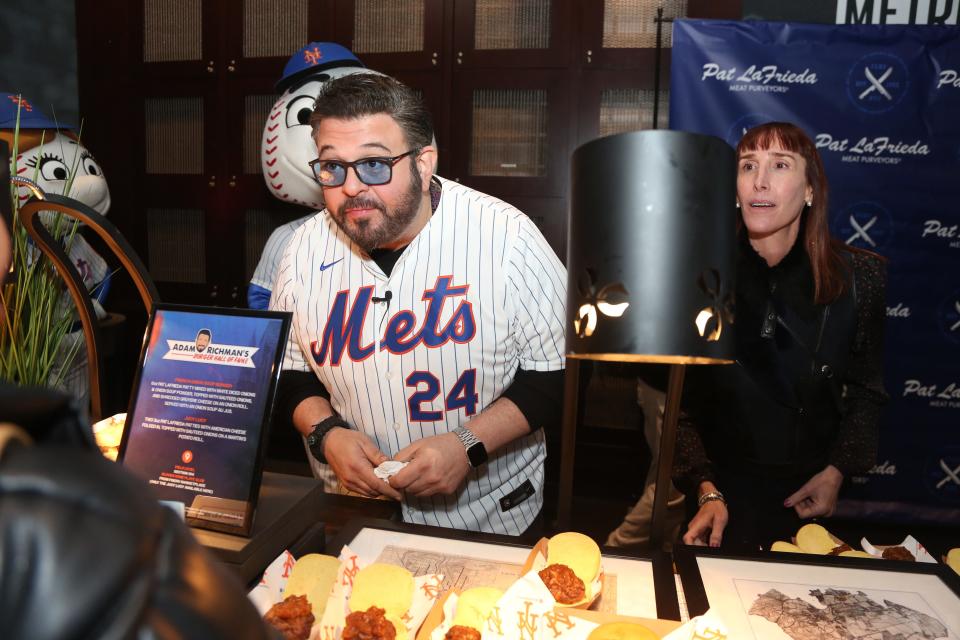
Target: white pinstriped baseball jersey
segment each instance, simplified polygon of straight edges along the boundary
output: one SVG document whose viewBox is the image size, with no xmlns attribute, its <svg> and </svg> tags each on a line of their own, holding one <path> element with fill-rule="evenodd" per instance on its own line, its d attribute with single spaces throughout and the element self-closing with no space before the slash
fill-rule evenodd
<svg viewBox="0 0 960 640">
<path fill-rule="evenodd" d="M 250 283 L 265 293 L 268 298 L 269 294 L 273 290 L 279 263 L 287 244 L 295 231 L 315 214 L 310 214 L 277 227 L 271 234 L 265 244 L 259 261 L 251 278 Z M 266 304 L 261 308 L 266 308 Z"/>
<path fill-rule="evenodd" d="M 297 229 L 281 262 L 271 307 L 295 313 L 283 368 L 314 372 L 328 389 L 334 409 L 390 456 L 418 439 L 452 431 L 497 399 L 511 383 L 518 368 L 533 371 L 554 371 L 564 367 L 565 269 L 533 222 L 513 206 L 449 180 L 440 179 L 443 194 L 433 216 L 402 254 L 389 277 L 348 238 L 324 210 Z M 517 535 L 526 529 L 542 507 L 545 446 L 542 428 L 499 449 L 484 465 L 468 473 L 466 484 L 455 495 L 405 499 L 402 510 L 405 521 L 446 527 Z M 529 481 L 534 494 L 510 509 L 502 509 L 500 500 Z M 323 479 L 328 492 L 337 490 L 334 472 L 308 455 L 316 476 Z M 390 291 L 390 302 L 374 302 Z"/>
</svg>

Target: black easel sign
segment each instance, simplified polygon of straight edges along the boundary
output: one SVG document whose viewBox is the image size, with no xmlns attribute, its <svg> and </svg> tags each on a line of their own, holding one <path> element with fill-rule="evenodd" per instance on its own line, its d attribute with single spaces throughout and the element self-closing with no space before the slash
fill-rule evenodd
<svg viewBox="0 0 960 640">
<path fill-rule="evenodd" d="M 120 451 L 121 463 L 148 482 L 160 499 L 184 503 L 186 522 L 195 526 L 247 535 L 251 528 L 261 476 L 267 428 L 290 322 L 288 313 L 160 305 L 154 309 L 147 332 Z"/>
</svg>

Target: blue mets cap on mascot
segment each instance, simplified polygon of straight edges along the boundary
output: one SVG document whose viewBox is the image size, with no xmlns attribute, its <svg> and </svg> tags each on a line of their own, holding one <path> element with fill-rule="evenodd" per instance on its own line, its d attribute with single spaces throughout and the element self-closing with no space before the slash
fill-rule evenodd
<svg viewBox="0 0 960 640">
<path fill-rule="evenodd" d="M 278 92 L 282 93 L 289 87 L 298 82 L 301 77 L 319 73 L 326 69 L 341 67 L 361 67 L 365 66 L 350 50 L 336 43 L 324 42 L 311 42 L 292 55 L 284 68 L 282 76 L 275 86 Z"/>
<path fill-rule="evenodd" d="M 38 109 L 34 108 L 33 104 L 27 99 L 15 93 L 3 92 L 0 96 L 0 129 L 14 129 L 17 125 L 18 110 L 21 129 L 48 129 L 52 130 L 63 129 L 72 129 L 73 127 L 63 123 L 58 123 L 47 116 Z"/>
</svg>

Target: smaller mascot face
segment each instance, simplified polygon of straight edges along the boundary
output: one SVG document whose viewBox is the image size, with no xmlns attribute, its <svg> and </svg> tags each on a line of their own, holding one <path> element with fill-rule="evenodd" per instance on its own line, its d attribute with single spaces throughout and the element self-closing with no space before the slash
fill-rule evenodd
<svg viewBox="0 0 960 640">
<path fill-rule="evenodd" d="M 330 80 L 355 73 L 378 73 L 362 67 L 343 67 L 330 69 L 309 78 L 303 83 L 290 88 L 274 104 L 267 119 L 263 134 L 261 148 L 261 165 L 267 187 L 275 197 L 283 201 L 319 210 L 324 207 L 322 189 L 313 178 L 308 162 L 317 157 L 317 149 L 311 134 L 309 120 L 317 97 L 324 83 Z"/>
<path fill-rule="evenodd" d="M 82 202 L 105 216 L 110 206 L 110 193 L 102 171 L 90 152 L 71 135 L 58 132 L 47 131 L 44 135 L 44 142 L 20 152 L 16 161 L 18 174 L 36 182 L 44 192 L 65 195 Z M 26 188 L 21 187 L 18 194 L 21 201 L 26 201 L 31 194 Z M 28 139 L 21 130 L 21 139 Z"/>
</svg>

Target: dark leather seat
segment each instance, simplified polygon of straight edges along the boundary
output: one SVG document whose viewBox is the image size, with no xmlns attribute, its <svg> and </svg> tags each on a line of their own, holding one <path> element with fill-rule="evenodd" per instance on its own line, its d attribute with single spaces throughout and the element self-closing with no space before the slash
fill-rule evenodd
<svg viewBox="0 0 960 640">
<path fill-rule="evenodd" d="M 88 438 L 68 433 L 80 424 L 62 417 L 61 395 L 39 390 L 50 399 L 58 427 L 33 415 L 30 432 L 46 441 L 30 447 L 11 442 L 0 454 L 0 637 L 7 639 L 52 640 L 116 638 L 161 639 L 273 639 L 236 577 L 200 546 L 174 512 L 158 504 L 144 483 L 98 453 L 75 444 Z M 12 392 L 24 395 L 24 389 L 0 388 L 0 399 Z M 0 422 L 10 419 L 9 411 L 0 411 Z"/>
</svg>

